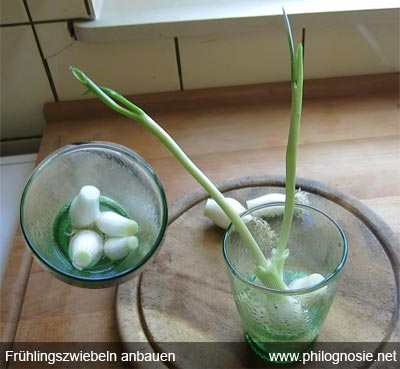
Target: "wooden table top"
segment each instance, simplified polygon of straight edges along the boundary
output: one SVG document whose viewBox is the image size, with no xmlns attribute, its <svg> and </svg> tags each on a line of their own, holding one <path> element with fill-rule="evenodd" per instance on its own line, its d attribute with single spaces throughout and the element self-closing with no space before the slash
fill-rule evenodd
<svg viewBox="0 0 400 369">
<path fill-rule="evenodd" d="M 396 234 L 400 235 L 400 129 L 398 74 L 385 75 L 305 82 L 305 92 L 298 158 L 298 176 L 321 181 L 359 200 L 369 207 L 387 223 Z M 285 83 L 137 96 L 131 99 L 141 106 L 169 132 L 199 167 L 216 183 L 228 178 L 261 175 L 284 175 L 285 150 L 290 116 L 289 85 Z M 41 269 L 25 248 L 21 232 L 17 231 L 2 290 L 1 313 L 1 332 L 3 341 L 64 342 L 119 342 L 119 338 L 115 318 L 115 302 L 116 288 L 97 290 L 86 290 L 62 283 Z M 110 141 L 129 147 L 150 163 L 162 179 L 169 205 L 199 186 L 159 142 L 136 123 L 107 110 L 95 100 L 54 103 L 44 107 L 47 123 L 39 154 L 39 161 L 56 149 L 69 143 L 95 140 Z"/>
</svg>

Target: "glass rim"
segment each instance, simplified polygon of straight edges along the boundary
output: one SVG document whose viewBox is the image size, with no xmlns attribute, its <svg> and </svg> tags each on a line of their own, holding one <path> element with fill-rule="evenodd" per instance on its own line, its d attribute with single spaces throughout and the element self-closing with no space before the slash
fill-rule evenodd
<svg viewBox="0 0 400 369">
<path fill-rule="evenodd" d="M 25 185 L 21 196 L 20 207 L 20 221 L 21 229 L 25 242 L 29 248 L 38 259 L 42 263 L 52 271 L 61 276 L 80 282 L 90 283 L 109 282 L 122 278 L 135 271 L 140 269 L 155 253 L 162 243 L 168 223 L 168 206 L 163 186 L 157 174 L 151 166 L 140 155 L 126 147 L 115 143 L 103 141 L 87 141 L 89 142 L 74 143 L 64 146 L 51 153 L 42 160 L 33 171 L 29 177 Z M 156 183 L 160 195 L 162 206 L 162 220 L 160 230 L 156 240 L 149 251 L 144 258 L 140 259 L 140 261 L 132 266 L 114 275 L 101 277 L 97 276 L 82 276 L 75 274 L 69 273 L 62 269 L 57 267 L 44 258 L 34 245 L 27 231 L 24 220 L 24 205 L 30 186 L 34 180 L 47 165 L 64 154 L 70 154 L 83 149 L 107 149 L 125 155 L 139 163 Z"/>
<path fill-rule="evenodd" d="M 271 293 L 290 296 L 295 295 L 301 295 L 320 289 L 329 283 L 343 268 L 348 254 L 348 245 L 347 238 L 341 226 L 330 215 L 316 207 L 311 205 L 298 203 L 295 203 L 295 208 L 301 208 L 310 209 L 321 214 L 331 222 L 337 229 L 343 241 L 343 254 L 338 264 L 334 270 L 321 281 L 310 286 L 302 288 L 285 290 L 276 289 L 264 286 L 253 282 L 248 279 L 239 272 L 232 263 L 227 253 L 226 246 L 228 236 L 234 226 L 231 222 L 224 234 L 222 248 L 223 246 L 223 252 L 224 258 L 231 272 L 243 282 L 255 288 Z M 261 205 L 251 208 L 240 214 L 241 219 L 242 218 L 258 210 L 276 206 L 284 206 L 285 202 L 275 202 Z"/>
</svg>

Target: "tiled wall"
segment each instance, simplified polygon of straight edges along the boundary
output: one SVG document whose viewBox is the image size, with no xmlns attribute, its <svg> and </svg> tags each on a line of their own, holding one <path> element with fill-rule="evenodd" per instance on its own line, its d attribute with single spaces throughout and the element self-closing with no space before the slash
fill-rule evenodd
<svg viewBox="0 0 400 369">
<path fill-rule="evenodd" d="M 310 79 L 395 72 L 399 72 L 400 14 L 398 9 L 377 11 L 350 12 L 335 16 L 328 14 L 317 14 L 291 16 L 293 34 L 296 40 L 301 40 L 302 28 L 305 28 L 305 62 L 304 71 L 305 79 Z M 196 88 L 259 83 L 266 82 L 286 81 L 289 77 L 289 61 L 286 36 L 280 23 L 272 22 L 260 26 L 258 31 L 237 33 L 233 32 L 224 34 L 204 36 L 187 36 L 179 37 L 179 41 L 184 87 L 189 89 Z"/>
<path fill-rule="evenodd" d="M 65 29 L 68 35 L 68 21 L 74 19 L 87 19 L 92 16 L 89 2 L 82 0 L 1 0 L 1 133 L 1 154 L 13 154 L 37 151 L 45 122 L 42 113 L 42 107 L 45 102 L 57 100 L 57 88 L 52 83 L 51 71 L 48 67 L 48 61 L 42 53 L 43 47 L 43 32 L 40 36 L 40 29 L 56 25 Z M 52 39 L 52 43 L 57 43 L 62 40 Z"/>
<path fill-rule="evenodd" d="M 122 41 L 86 43 L 75 39 L 70 27 L 73 20 L 89 19 L 94 15 L 89 0 L 1 0 L 1 149 L 3 155 L 31 152 L 37 151 L 45 122 L 42 113 L 43 103 L 50 101 L 77 99 L 82 98 L 83 88 L 72 76 L 69 70 L 70 64 L 79 67 L 100 83 L 130 94 L 201 88 L 289 80 L 289 65 L 286 36 L 275 23 L 250 32 L 227 32 L 197 35 L 180 35 L 176 37 L 159 37 Z M 360 18 L 353 14 L 342 24 L 332 23 L 327 16 L 318 23 L 307 17 L 294 17 L 294 33 L 300 38 L 302 26 L 306 26 L 306 51 L 305 78 L 316 78 L 391 72 L 399 70 L 399 10 L 389 10 L 376 17 L 373 12 Z"/>
</svg>

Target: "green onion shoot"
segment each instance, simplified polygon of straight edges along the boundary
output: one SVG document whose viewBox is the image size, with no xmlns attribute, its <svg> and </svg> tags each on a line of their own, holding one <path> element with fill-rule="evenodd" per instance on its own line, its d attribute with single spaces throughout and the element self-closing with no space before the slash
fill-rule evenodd
<svg viewBox="0 0 400 369">
<path fill-rule="evenodd" d="M 238 212 L 238 207 L 232 204 L 232 201 L 227 199 L 199 168 L 195 165 L 185 153 L 166 131 L 144 111 L 124 97 L 110 88 L 98 86 L 82 71 L 74 67 L 70 68 L 74 76 L 91 92 L 99 98 L 102 102 L 115 111 L 140 123 L 162 142 L 172 154 L 206 191 L 229 219 L 242 239 L 254 259 L 256 266 L 256 274 L 260 281 L 267 287 L 279 290 L 285 290 L 289 289 L 284 281 L 283 274 L 284 263 L 289 253 L 287 246 L 294 211 L 296 166 L 297 150 L 302 104 L 303 78 L 303 46 L 299 43 L 295 53 L 289 20 L 285 12 L 284 17 L 290 45 L 292 104 L 289 135 L 286 156 L 286 194 L 282 229 L 280 233 L 278 246 L 273 251 L 269 257 L 265 256 Z"/>
</svg>

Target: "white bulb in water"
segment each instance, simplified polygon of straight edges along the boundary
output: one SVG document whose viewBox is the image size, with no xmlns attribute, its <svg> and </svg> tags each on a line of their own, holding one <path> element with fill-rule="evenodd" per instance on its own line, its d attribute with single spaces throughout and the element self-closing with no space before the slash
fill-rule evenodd
<svg viewBox="0 0 400 369">
<path fill-rule="evenodd" d="M 104 245 L 104 254 L 113 261 L 121 259 L 125 257 L 132 251 L 136 250 L 138 247 L 138 238 L 134 236 L 128 236 L 130 237 L 116 238 L 111 238 L 107 239 Z"/>
<path fill-rule="evenodd" d="M 128 218 L 124 217 L 119 214 L 109 211 L 100 213 L 96 221 L 96 225 L 100 231 L 104 233 L 110 237 L 124 237 L 133 236 L 137 234 L 138 230 L 138 225 L 135 221 Z"/>
<path fill-rule="evenodd" d="M 301 289 L 313 286 L 323 281 L 324 277 L 320 274 L 314 272 L 313 274 L 293 280 L 289 285 L 289 289 Z M 303 294 L 297 296 L 298 300 L 304 305 L 308 306 L 314 303 L 323 297 L 326 291 L 327 287 L 325 286 L 320 289 Z"/>
<path fill-rule="evenodd" d="M 76 233 L 71 239 L 69 245 L 69 256 L 72 263 L 75 268 L 79 270 L 82 270 L 91 266 L 95 264 L 99 261 L 103 254 L 103 240 L 101 236 L 94 231 L 90 230 L 81 230 Z"/>
<path fill-rule="evenodd" d="M 72 202 L 70 207 L 69 212 L 71 219 L 72 224 L 74 227 L 81 228 L 87 227 L 93 224 L 96 220 L 100 213 L 99 201 L 100 195 L 100 191 L 94 186 L 87 185 L 81 188 L 80 192 L 76 195 Z"/>
</svg>

